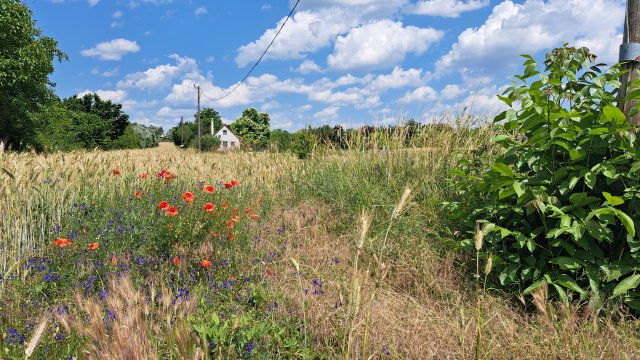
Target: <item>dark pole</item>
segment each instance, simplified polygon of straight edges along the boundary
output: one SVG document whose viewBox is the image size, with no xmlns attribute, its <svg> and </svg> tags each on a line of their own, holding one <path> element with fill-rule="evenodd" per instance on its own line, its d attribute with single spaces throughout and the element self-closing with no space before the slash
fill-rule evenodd
<svg viewBox="0 0 640 360">
<path fill-rule="evenodd" d="M 201 152 L 201 132 L 200 113 L 200 86 L 198 85 L 194 85 L 195 88 L 196 86 L 198 96 L 197 101 L 198 101 L 197 110 L 198 134 L 198 151 Z"/>
<path fill-rule="evenodd" d="M 624 70 L 629 70 L 629 72 L 623 75 L 621 79 L 621 86 L 618 101 L 619 107 L 625 114 L 632 125 L 638 125 L 640 121 L 640 115 L 629 117 L 629 112 L 637 103 L 637 101 L 624 101 L 627 94 L 636 88 L 629 85 L 640 78 L 638 71 L 640 67 L 640 0 L 627 0 L 625 20 L 624 24 L 623 41 L 620 52 L 620 61 L 628 61 L 623 67 Z"/>
</svg>

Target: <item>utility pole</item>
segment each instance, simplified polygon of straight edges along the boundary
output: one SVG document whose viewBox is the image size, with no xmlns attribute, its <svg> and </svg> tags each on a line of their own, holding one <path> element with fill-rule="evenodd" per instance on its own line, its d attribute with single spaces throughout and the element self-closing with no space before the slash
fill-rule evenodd
<svg viewBox="0 0 640 360">
<path fill-rule="evenodd" d="M 181 147 L 184 147 L 184 129 L 183 120 L 183 116 L 181 116 L 180 126 L 181 130 Z"/>
<path fill-rule="evenodd" d="M 626 95 L 637 87 L 630 87 L 631 83 L 640 79 L 640 75 L 637 70 L 640 70 L 640 0 L 627 0 L 623 37 L 623 43 L 620 48 L 620 54 L 619 61 L 628 61 L 622 68 L 629 71 L 621 77 L 621 86 L 618 99 L 619 108 L 624 112 L 632 126 L 640 124 L 640 116 L 636 115 L 632 118 L 629 117 L 629 112 L 637 103 L 637 101 L 624 101 Z"/>
<path fill-rule="evenodd" d="M 200 86 L 194 84 L 194 86 L 197 90 L 198 97 L 197 98 L 197 112 L 198 132 L 198 151 L 201 152 L 201 131 L 200 112 Z"/>
</svg>

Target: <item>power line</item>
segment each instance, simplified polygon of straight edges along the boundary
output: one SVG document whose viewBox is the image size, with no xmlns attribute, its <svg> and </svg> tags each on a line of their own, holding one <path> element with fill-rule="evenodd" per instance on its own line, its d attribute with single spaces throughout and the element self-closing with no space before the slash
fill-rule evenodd
<svg viewBox="0 0 640 360">
<path fill-rule="evenodd" d="M 285 20 L 271 41 L 257 61 L 249 71 L 239 83 L 231 90 L 227 93 L 221 97 L 217 98 L 210 98 L 203 93 L 202 96 L 212 101 L 218 101 L 223 99 L 230 95 L 239 88 L 250 75 L 254 69 L 255 69 L 266 54 L 286 24 L 298 5 L 301 0 L 297 0 L 293 7 L 287 16 Z"/>
</svg>

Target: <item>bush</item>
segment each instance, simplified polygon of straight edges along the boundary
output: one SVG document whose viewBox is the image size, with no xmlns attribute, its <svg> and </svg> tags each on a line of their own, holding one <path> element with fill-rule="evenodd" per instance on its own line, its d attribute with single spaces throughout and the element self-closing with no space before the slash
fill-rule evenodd
<svg viewBox="0 0 640 360">
<path fill-rule="evenodd" d="M 497 266 L 499 282 L 514 291 L 529 294 L 547 283 L 555 289 L 555 296 L 564 301 L 577 297 L 583 300 L 589 299 L 593 311 L 599 311 L 606 299 L 621 300 L 634 309 L 640 310 L 639 274 L 640 240 L 635 230 L 640 214 L 640 163 L 636 136 L 625 116 L 616 106 L 621 70 L 617 64 L 602 74 L 602 64 L 594 65 L 595 57 L 585 48 L 577 49 L 564 46 L 547 54 L 544 72 L 532 57 L 526 56 L 524 74 L 516 77 L 517 81 L 499 98 L 511 108 L 496 117 L 506 133 L 495 138 L 495 142 L 504 148 L 504 153 L 488 168 L 482 168 L 476 177 L 470 162 L 458 172 L 458 191 L 464 191 L 471 184 L 471 195 L 466 199 L 476 199 L 472 213 L 457 214 L 473 221 L 465 223 L 470 234 L 477 220 L 484 236 L 482 251 L 482 258 L 491 258 Z M 474 252 L 474 240 L 469 238 L 461 242 L 464 248 Z M 452 204 L 453 209 L 462 210 L 462 203 Z M 635 91 L 631 96 L 639 97 Z"/>
<path fill-rule="evenodd" d="M 220 147 L 221 141 L 219 138 L 213 135 L 208 134 L 201 137 L 201 143 L 202 151 L 214 151 L 218 149 Z"/>
<path fill-rule="evenodd" d="M 112 148 L 117 149 L 137 149 L 141 148 L 141 142 L 139 137 L 134 129 L 132 125 L 128 125 L 125 130 L 123 134 L 117 140 L 113 142 Z"/>
<path fill-rule="evenodd" d="M 290 148 L 293 153 L 297 155 L 301 159 L 306 159 L 311 155 L 313 148 L 315 144 L 314 137 L 311 133 L 305 130 L 302 130 L 295 133 L 291 136 Z"/>
</svg>

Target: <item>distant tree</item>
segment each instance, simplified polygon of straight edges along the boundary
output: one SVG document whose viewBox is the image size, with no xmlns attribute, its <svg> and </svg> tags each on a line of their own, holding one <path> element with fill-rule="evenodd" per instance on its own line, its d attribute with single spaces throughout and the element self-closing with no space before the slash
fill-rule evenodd
<svg viewBox="0 0 640 360">
<path fill-rule="evenodd" d="M 239 137 L 243 140 L 245 144 L 257 150 L 267 148 L 270 135 L 270 118 L 268 113 L 259 113 L 255 108 L 248 108 L 243 111 L 242 116 L 230 125 L 231 130 Z"/>
<path fill-rule="evenodd" d="M 133 130 L 139 138 L 140 142 L 140 147 L 145 148 L 156 147 L 159 143 L 163 134 L 163 130 L 161 127 L 147 126 L 136 123 L 132 123 L 131 126 Z"/>
<path fill-rule="evenodd" d="M 49 80 L 49 76 L 54 70 L 53 64 L 54 60 L 61 61 L 68 58 L 66 54 L 58 49 L 58 44 L 54 39 L 42 35 L 41 30 L 35 27 L 35 22 L 32 18 L 32 12 L 22 1 L 14 0 L 0 0 L 0 134 L 16 147 L 22 147 L 35 142 L 35 127 L 27 113 L 38 110 L 38 106 L 56 99 L 52 89 L 56 85 Z"/>
<path fill-rule="evenodd" d="M 129 123 L 129 116 L 123 112 L 121 104 L 115 103 L 109 100 L 102 100 L 96 93 L 88 93 L 81 97 L 75 95 L 69 98 L 63 100 L 63 104 L 69 109 L 78 112 L 82 112 L 95 115 L 102 119 L 102 125 L 108 128 L 107 134 L 109 139 L 113 142 L 123 135 Z"/>
<path fill-rule="evenodd" d="M 282 152 L 289 150 L 290 146 L 291 138 L 291 134 L 285 130 L 276 129 L 272 131 L 270 137 L 270 143 L 274 149 L 274 150 Z"/>
<path fill-rule="evenodd" d="M 139 137 L 134 129 L 134 125 L 130 123 L 126 128 L 123 134 L 114 141 L 111 147 L 114 149 L 136 149 L 141 148 L 141 142 Z"/>
<path fill-rule="evenodd" d="M 298 131 L 292 135 L 291 139 L 291 143 L 290 147 L 292 152 L 297 155 L 301 159 L 305 159 L 309 157 L 312 153 L 315 142 L 315 137 L 308 129 Z"/>
<path fill-rule="evenodd" d="M 210 134 L 211 130 L 211 123 L 213 120 L 214 128 L 214 134 L 220 129 L 222 128 L 222 119 L 220 115 L 217 111 L 212 108 L 207 107 L 200 111 L 201 129 L 201 135 Z M 197 122 L 197 114 L 198 113 L 194 114 L 194 118 Z"/>
<path fill-rule="evenodd" d="M 175 145 L 181 147 L 187 147 L 196 139 L 197 133 L 197 125 L 193 122 L 185 122 L 181 121 L 176 127 L 172 128 L 169 132 Z"/>
</svg>

